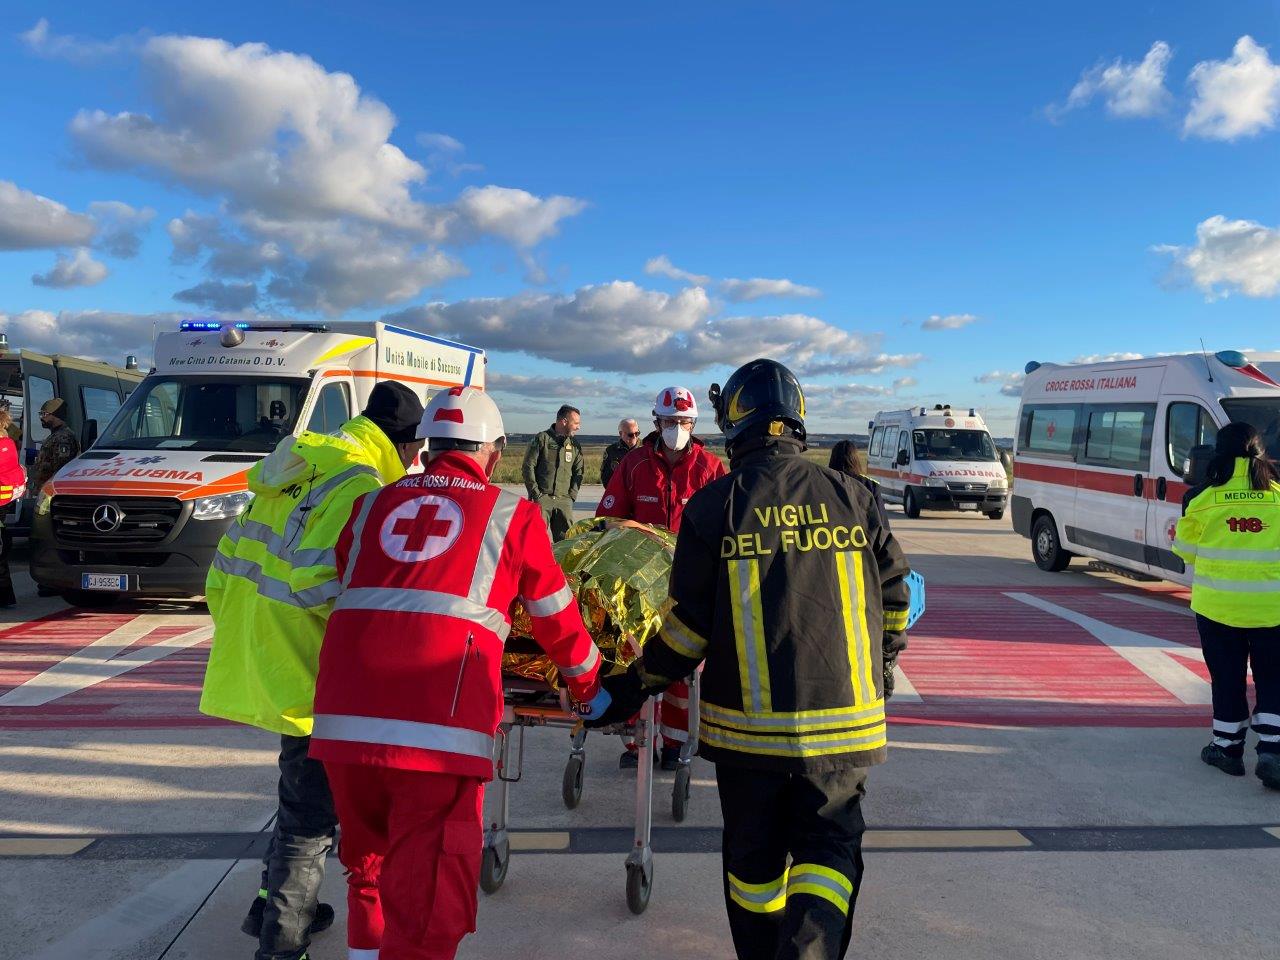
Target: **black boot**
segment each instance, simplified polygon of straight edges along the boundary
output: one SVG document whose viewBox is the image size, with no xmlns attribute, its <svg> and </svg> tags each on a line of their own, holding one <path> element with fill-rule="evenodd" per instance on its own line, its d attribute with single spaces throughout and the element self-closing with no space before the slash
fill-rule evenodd
<svg viewBox="0 0 1280 960">
<path fill-rule="evenodd" d="M 660 769 L 664 771 L 674 771 L 680 767 L 680 747 L 676 746 L 668 746 L 664 745 L 661 749 Z"/>
<path fill-rule="evenodd" d="M 1229 754 L 1225 749 L 1215 743 L 1211 743 L 1202 749 L 1201 758 L 1203 762 L 1218 769 L 1231 776 L 1241 777 L 1245 775 L 1245 769 L 1242 756 Z"/>
<path fill-rule="evenodd" d="M 619 769 L 636 769 L 638 766 L 638 750 L 632 749 L 624 750 L 619 759 Z"/>
<path fill-rule="evenodd" d="M 241 931 L 257 940 L 260 936 L 266 899 L 264 891 L 259 897 L 255 898 L 241 926 Z M 309 930 L 312 935 L 317 934 L 329 928 L 334 921 L 335 915 L 333 907 L 325 903 L 319 903 Z"/>
<path fill-rule="evenodd" d="M 1257 763 L 1255 770 L 1255 774 L 1267 788 L 1274 790 L 1280 790 L 1280 754 L 1268 752 L 1258 754 Z"/>
</svg>

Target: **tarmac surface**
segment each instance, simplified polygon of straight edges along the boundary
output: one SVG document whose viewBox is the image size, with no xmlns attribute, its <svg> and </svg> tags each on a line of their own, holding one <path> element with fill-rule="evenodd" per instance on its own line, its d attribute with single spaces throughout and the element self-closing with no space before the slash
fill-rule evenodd
<svg viewBox="0 0 1280 960">
<path fill-rule="evenodd" d="M 1267 792 L 1253 776 L 1231 779 L 1198 761 L 1208 736 L 1208 687 L 1184 590 L 1092 571 L 1079 559 L 1062 575 L 1039 572 L 1007 521 L 935 512 L 911 521 L 892 511 L 894 531 L 927 583 L 929 611 L 912 633 L 890 714 L 890 760 L 870 774 L 865 869 L 850 956 L 1008 960 L 1035 958 L 1273 958 L 1280 954 L 1280 793 Z M 0 618 L 0 959 L 209 960 L 252 955 L 254 943 L 237 929 L 257 886 L 258 860 L 274 808 L 276 742 L 270 734 L 204 719 L 196 709 L 208 642 L 209 617 L 199 605 L 146 603 L 88 613 L 36 595 L 20 554 L 13 559 L 21 603 Z M 635 918 L 625 906 L 623 865 L 633 829 L 634 775 L 617 769 L 618 739 L 591 736 L 582 805 L 567 811 L 560 796 L 568 747 L 565 731 L 547 727 L 527 732 L 522 780 L 510 791 L 514 853 L 504 887 L 481 901 L 478 932 L 463 943 L 460 958 L 731 958 L 719 869 L 719 813 L 712 766 L 695 759 L 688 818 L 677 825 L 670 812 L 672 774 L 658 774 L 654 795 L 655 884 L 647 913 Z M 339 922 L 311 945 L 312 960 L 345 958 L 343 875 L 330 860 L 323 897 L 338 907 Z M 579 509 L 591 509 L 600 490 L 586 488 Z"/>
</svg>

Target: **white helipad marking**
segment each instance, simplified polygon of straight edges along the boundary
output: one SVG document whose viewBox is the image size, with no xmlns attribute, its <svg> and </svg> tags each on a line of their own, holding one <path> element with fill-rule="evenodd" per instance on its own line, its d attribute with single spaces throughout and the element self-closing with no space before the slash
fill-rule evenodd
<svg viewBox="0 0 1280 960">
<path fill-rule="evenodd" d="M 900 664 L 895 663 L 894 670 L 895 679 L 892 700 L 899 703 L 908 702 L 923 702 L 921 697 L 912 683 L 904 672 Z"/>
<path fill-rule="evenodd" d="M 1174 642 L 1112 625 L 1029 594 L 1009 592 L 1006 596 L 1078 625 L 1113 650 L 1184 704 L 1205 705 L 1212 703 L 1210 684 L 1173 658 L 1178 657 L 1198 660 L 1201 655 L 1198 649 Z"/>
<path fill-rule="evenodd" d="M 0 707 L 31 707 L 43 705 L 161 659 L 209 639 L 214 628 L 207 624 L 147 646 L 129 650 L 134 643 L 158 628 L 191 625 L 193 617 L 178 615 L 142 615 L 84 647 L 77 653 L 64 659 L 0 697 Z"/>
<path fill-rule="evenodd" d="M 1191 617 L 1196 616 L 1190 607 L 1177 605 L 1145 597 L 1122 593 L 1106 593 L 1102 595 L 1111 599 L 1120 600 L 1176 615 Z"/>
</svg>

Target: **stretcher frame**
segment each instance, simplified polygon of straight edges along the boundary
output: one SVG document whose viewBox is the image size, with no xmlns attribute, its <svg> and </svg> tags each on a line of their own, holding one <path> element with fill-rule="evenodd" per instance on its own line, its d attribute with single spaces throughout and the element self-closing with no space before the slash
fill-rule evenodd
<svg viewBox="0 0 1280 960">
<path fill-rule="evenodd" d="M 493 894 L 503 886 L 510 863 L 510 786 L 522 779 L 525 728 L 543 725 L 571 730 L 571 748 L 562 780 L 562 799 L 569 810 L 577 807 L 584 784 L 587 730 L 571 710 L 564 693 L 545 683 L 504 676 L 504 716 L 497 733 L 498 740 L 495 777 L 499 789 L 494 816 L 485 829 L 480 885 L 486 893 Z M 633 845 L 625 861 L 627 906 L 633 914 L 642 914 L 647 907 L 653 887 L 654 861 L 651 845 L 653 810 L 654 748 L 658 735 L 655 719 L 658 696 L 647 699 L 633 723 L 619 723 L 595 732 L 633 739 L 639 752 L 635 786 L 635 815 Z M 689 737 L 681 746 L 672 795 L 672 814 L 677 823 L 685 819 L 691 784 L 691 765 L 698 741 L 699 676 L 696 672 L 689 680 Z M 513 736 L 518 730 L 513 775 Z"/>
</svg>

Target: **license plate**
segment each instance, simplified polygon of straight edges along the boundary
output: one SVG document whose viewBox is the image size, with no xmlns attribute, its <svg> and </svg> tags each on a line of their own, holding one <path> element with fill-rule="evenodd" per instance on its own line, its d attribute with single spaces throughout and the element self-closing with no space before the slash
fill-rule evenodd
<svg viewBox="0 0 1280 960">
<path fill-rule="evenodd" d="M 85 590 L 99 591 L 122 592 L 127 589 L 127 575 L 85 573 L 82 576 L 81 588 Z"/>
<path fill-rule="evenodd" d="M 957 504 L 958 509 L 963 510 L 977 510 L 978 504 L 970 502 L 962 502 Z"/>
</svg>

